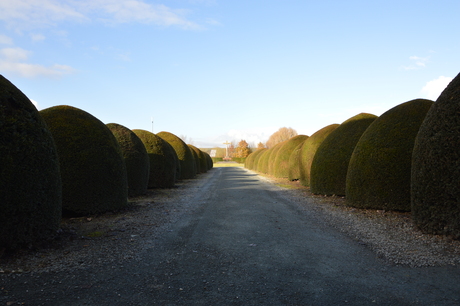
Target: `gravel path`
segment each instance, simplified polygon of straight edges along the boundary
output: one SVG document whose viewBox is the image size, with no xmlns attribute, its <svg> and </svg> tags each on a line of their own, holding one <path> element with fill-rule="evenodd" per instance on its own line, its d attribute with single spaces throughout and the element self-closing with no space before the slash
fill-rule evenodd
<svg viewBox="0 0 460 306">
<path fill-rule="evenodd" d="M 221 304 L 232 305 L 362 304 L 401 305 L 413 304 L 428 305 L 456 305 L 460 299 L 459 241 L 442 237 L 422 234 L 412 227 L 408 214 L 355 210 L 343 206 L 343 199 L 315 197 L 291 183 L 288 189 L 277 186 L 278 181 L 261 177 L 242 168 L 216 168 L 196 179 L 181 182 L 177 188 L 156 190 L 149 196 L 134 200 L 129 210 L 107 215 L 65 220 L 63 232 L 55 243 L 38 251 L 25 252 L 13 258 L 3 257 L 0 262 L 0 305 L 149 305 Z"/>
</svg>

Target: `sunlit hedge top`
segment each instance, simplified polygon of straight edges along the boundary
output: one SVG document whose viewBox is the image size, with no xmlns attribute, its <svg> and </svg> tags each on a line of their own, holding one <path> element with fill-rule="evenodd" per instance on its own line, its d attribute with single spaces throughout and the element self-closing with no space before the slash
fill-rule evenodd
<svg viewBox="0 0 460 306">
<path fill-rule="evenodd" d="M 174 186 L 176 181 L 177 165 L 176 166 L 177 156 L 171 145 L 160 137 L 146 130 L 135 129 L 133 131 L 143 142 L 149 157 L 150 165 L 150 170 L 148 188 L 169 188 Z"/>
<path fill-rule="evenodd" d="M 196 164 L 192 153 L 190 149 L 184 141 L 175 135 L 171 133 L 163 131 L 155 134 L 160 137 L 169 143 L 174 149 L 177 155 L 179 162 L 181 166 L 181 174 L 180 179 L 190 179 L 196 177 Z"/>
<path fill-rule="evenodd" d="M 454 79 L 441 94 L 437 100 L 429 110 L 416 138 L 413 154 L 412 171 L 412 215 L 417 226 L 426 232 L 430 233 L 451 235 L 460 239 L 460 104 L 460 73 Z"/>
<path fill-rule="evenodd" d="M 99 213 L 121 208 L 127 205 L 127 177 L 125 163 L 118 143 L 114 136 L 107 126 L 98 119 L 85 111 L 71 106 L 62 105 L 45 109 L 39 112 L 47 123 L 56 143 L 60 164 L 63 187 L 63 209 L 68 212 L 79 215 Z"/>
<path fill-rule="evenodd" d="M 312 135 L 303 143 L 300 154 L 300 163 L 299 167 L 300 171 L 300 181 L 303 186 L 309 187 L 310 185 L 311 164 L 318 148 L 327 136 L 339 126 L 339 124 L 331 124 L 317 131 Z"/>
<path fill-rule="evenodd" d="M 289 159 L 293 151 L 299 144 L 304 142 L 309 137 L 305 135 L 298 135 L 291 138 L 284 143 L 280 148 L 276 154 L 274 161 L 274 168 L 273 175 L 278 178 L 288 178 L 289 174 Z"/>
<path fill-rule="evenodd" d="M 346 178 L 349 161 L 355 146 L 361 136 L 367 128 L 377 117 L 371 114 L 361 113 L 347 120 L 334 130 L 329 135 L 321 144 L 318 148 L 313 160 L 311 170 L 311 191 L 316 194 L 333 195 L 345 195 Z"/>
<path fill-rule="evenodd" d="M 106 125 L 114 135 L 118 142 L 123 155 L 127 171 L 128 185 L 128 196 L 133 197 L 145 194 L 147 191 L 149 175 L 149 158 L 147 152 L 143 143 L 135 133 L 126 127 L 115 123 L 110 123 Z"/>
<path fill-rule="evenodd" d="M 374 121 L 365 131 L 356 146 L 351 157 L 347 175 L 346 193 L 347 203 L 353 207 L 392 210 L 410 211 L 410 189 L 412 153 L 415 139 L 420 126 L 434 101 L 418 99 L 403 103 L 387 111 Z"/>
<path fill-rule="evenodd" d="M 0 249 L 12 249 L 51 237 L 58 231 L 61 218 L 61 203 L 62 191 L 58 157 L 52 136 L 40 115 L 29 99 L 15 86 L 0 74 Z"/>
</svg>

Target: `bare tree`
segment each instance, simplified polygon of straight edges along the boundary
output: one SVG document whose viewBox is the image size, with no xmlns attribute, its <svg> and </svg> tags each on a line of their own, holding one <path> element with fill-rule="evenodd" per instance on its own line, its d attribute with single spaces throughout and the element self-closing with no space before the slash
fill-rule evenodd
<svg viewBox="0 0 460 306">
<path fill-rule="evenodd" d="M 277 144 L 298 135 L 297 131 L 289 127 L 290 128 L 285 127 L 281 127 L 278 131 L 271 135 L 266 143 L 267 148 L 271 148 Z"/>
</svg>

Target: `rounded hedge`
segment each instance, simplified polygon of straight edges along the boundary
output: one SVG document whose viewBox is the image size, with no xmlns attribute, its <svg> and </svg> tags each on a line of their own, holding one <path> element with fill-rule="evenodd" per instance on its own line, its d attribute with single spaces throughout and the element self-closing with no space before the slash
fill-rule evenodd
<svg viewBox="0 0 460 306">
<path fill-rule="evenodd" d="M 134 129 L 133 131 L 141 140 L 143 142 L 149 157 L 150 165 L 148 188 L 170 188 L 174 186 L 176 181 L 177 165 L 176 166 L 177 156 L 171 145 L 160 137 L 146 130 Z"/>
<path fill-rule="evenodd" d="M 298 145 L 308 139 L 308 136 L 304 135 L 298 135 L 291 138 L 284 143 L 280 148 L 276 154 L 273 164 L 273 175 L 278 178 L 289 178 L 289 161 L 291 154 Z"/>
<path fill-rule="evenodd" d="M 124 160 L 118 143 L 114 136 L 107 126 L 94 116 L 80 109 L 69 106 L 62 105 L 45 109 L 40 112 L 51 132 L 55 141 L 59 158 L 63 189 L 63 212 L 80 215 L 100 213 L 121 208 L 127 206 L 127 175 Z"/>
<path fill-rule="evenodd" d="M 56 148 L 52 136 L 45 123 L 32 103 L 21 91 L 0 74 L 0 211 L 0 249 L 13 249 L 20 247 L 52 237 L 59 228 L 61 219 L 62 189 L 58 158 Z"/>
<path fill-rule="evenodd" d="M 299 180 L 300 178 L 300 159 L 301 149 L 303 145 L 303 142 L 298 144 L 298 145 L 292 152 L 289 159 L 289 167 L 288 180 L 293 181 Z"/>
<path fill-rule="evenodd" d="M 115 123 L 109 123 L 107 126 L 113 134 L 117 140 L 121 150 L 124 159 L 127 172 L 128 194 L 130 197 L 134 197 L 146 194 L 148 186 L 149 174 L 149 158 L 145 147 L 141 139 L 132 131 L 126 127 Z"/>
<path fill-rule="evenodd" d="M 312 162 L 318 148 L 327 136 L 339 126 L 339 124 L 331 124 L 317 131 L 306 140 L 303 144 L 300 153 L 300 157 L 299 167 L 300 175 L 299 177 L 301 185 L 308 187 L 310 186 L 310 182 L 311 168 Z"/>
<path fill-rule="evenodd" d="M 270 149 L 272 149 L 269 156 L 267 158 L 267 174 L 274 176 L 275 170 L 275 160 L 278 152 L 281 148 L 288 140 L 286 140 L 277 144 Z"/>
<path fill-rule="evenodd" d="M 365 131 L 358 142 L 354 150 L 349 164 L 346 182 L 346 196 L 348 205 L 361 208 L 407 211 L 411 210 L 410 192 L 411 170 L 412 153 L 416 136 L 423 121 L 433 101 L 422 99 L 418 99 L 403 103 L 387 111 L 374 121 Z"/>
<path fill-rule="evenodd" d="M 197 174 L 201 173 L 200 168 L 201 168 L 200 163 L 200 156 L 196 147 L 192 147 L 191 145 L 187 145 L 190 149 L 194 158 L 195 162 L 195 164 L 196 174 Z"/>
<path fill-rule="evenodd" d="M 199 173 L 206 173 L 208 169 L 207 160 L 205 154 L 201 150 L 194 146 L 189 144 L 188 146 L 193 150 L 194 150 L 198 157 L 197 162 L 198 160 L 197 166 L 199 170 Z"/>
<path fill-rule="evenodd" d="M 166 141 L 172 146 L 176 153 L 180 164 L 181 171 L 180 175 L 180 179 L 190 179 L 196 177 L 196 168 L 195 170 L 196 164 L 193 155 L 190 149 L 184 141 L 175 135 L 171 133 L 163 131 L 155 134 L 160 137 Z"/>
<path fill-rule="evenodd" d="M 213 161 L 210 155 L 206 152 L 204 152 L 206 158 L 207 164 L 207 169 L 210 170 L 213 168 Z"/>
<path fill-rule="evenodd" d="M 349 161 L 355 147 L 361 136 L 367 128 L 377 117 L 371 114 L 361 113 L 345 121 L 333 131 L 329 135 L 321 144 L 318 148 L 313 160 L 311 168 L 311 192 L 316 194 L 345 196 L 346 182 L 346 178 Z"/>
<path fill-rule="evenodd" d="M 268 172 L 269 158 L 273 149 L 274 148 L 269 148 L 260 154 L 257 165 L 256 170 L 261 173 L 267 174 Z"/>
<path fill-rule="evenodd" d="M 454 79 L 441 94 L 437 100 L 429 110 L 416 138 L 413 152 L 411 193 L 412 215 L 415 224 L 423 231 L 427 233 L 450 235 L 456 238 L 460 238 L 460 107 L 460 73 Z"/>
<path fill-rule="evenodd" d="M 263 148 L 259 149 L 250 154 L 246 159 L 245 163 L 245 167 L 250 170 L 254 170 L 255 169 L 256 161 L 257 161 L 256 157 L 257 157 L 263 152 L 267 149 L 266 148 Z"/>
</svg>

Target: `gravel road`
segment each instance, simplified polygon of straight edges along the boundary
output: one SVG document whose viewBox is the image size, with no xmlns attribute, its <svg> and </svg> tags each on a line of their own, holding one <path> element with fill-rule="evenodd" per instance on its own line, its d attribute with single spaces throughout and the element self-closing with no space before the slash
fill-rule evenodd
<svg viewBox="0 0 460 306">
<path fill-rule="evenodd" d="M 130 249 L 136 253 L 123 259 L 90 261 L 76 268 L 70 261 L 67 268 L 61 264 L 59 269 L 31 269 L 26 273 L 4 273 L 0 275 L 0 305 L 299 305 L 460 305 L 460 268 L 453 264 L 419 267 L 395 264 L 378 254 L 371 246 L 332 225 L 319 209 L 308 209 L 308 198 L 301 203 L 284 194 L 279 187 L 240 167 L 213 168 L 189 194 L 174 218 L 152 231 L 146 230 L 139 234 L 139 241 L 130 245 L 126 239 L 116 242 L 127 244 L 126 250 Z M 113 247 L 106 249 L 106 255 L 96 252 L 92 257 L 109 257 L 121 250 Z M 148 214 L 143 212 L 144 222 L 149 223 Z M 97 240 L 93 243 L 104 244 L 107 239 Z"/>
</svg>

